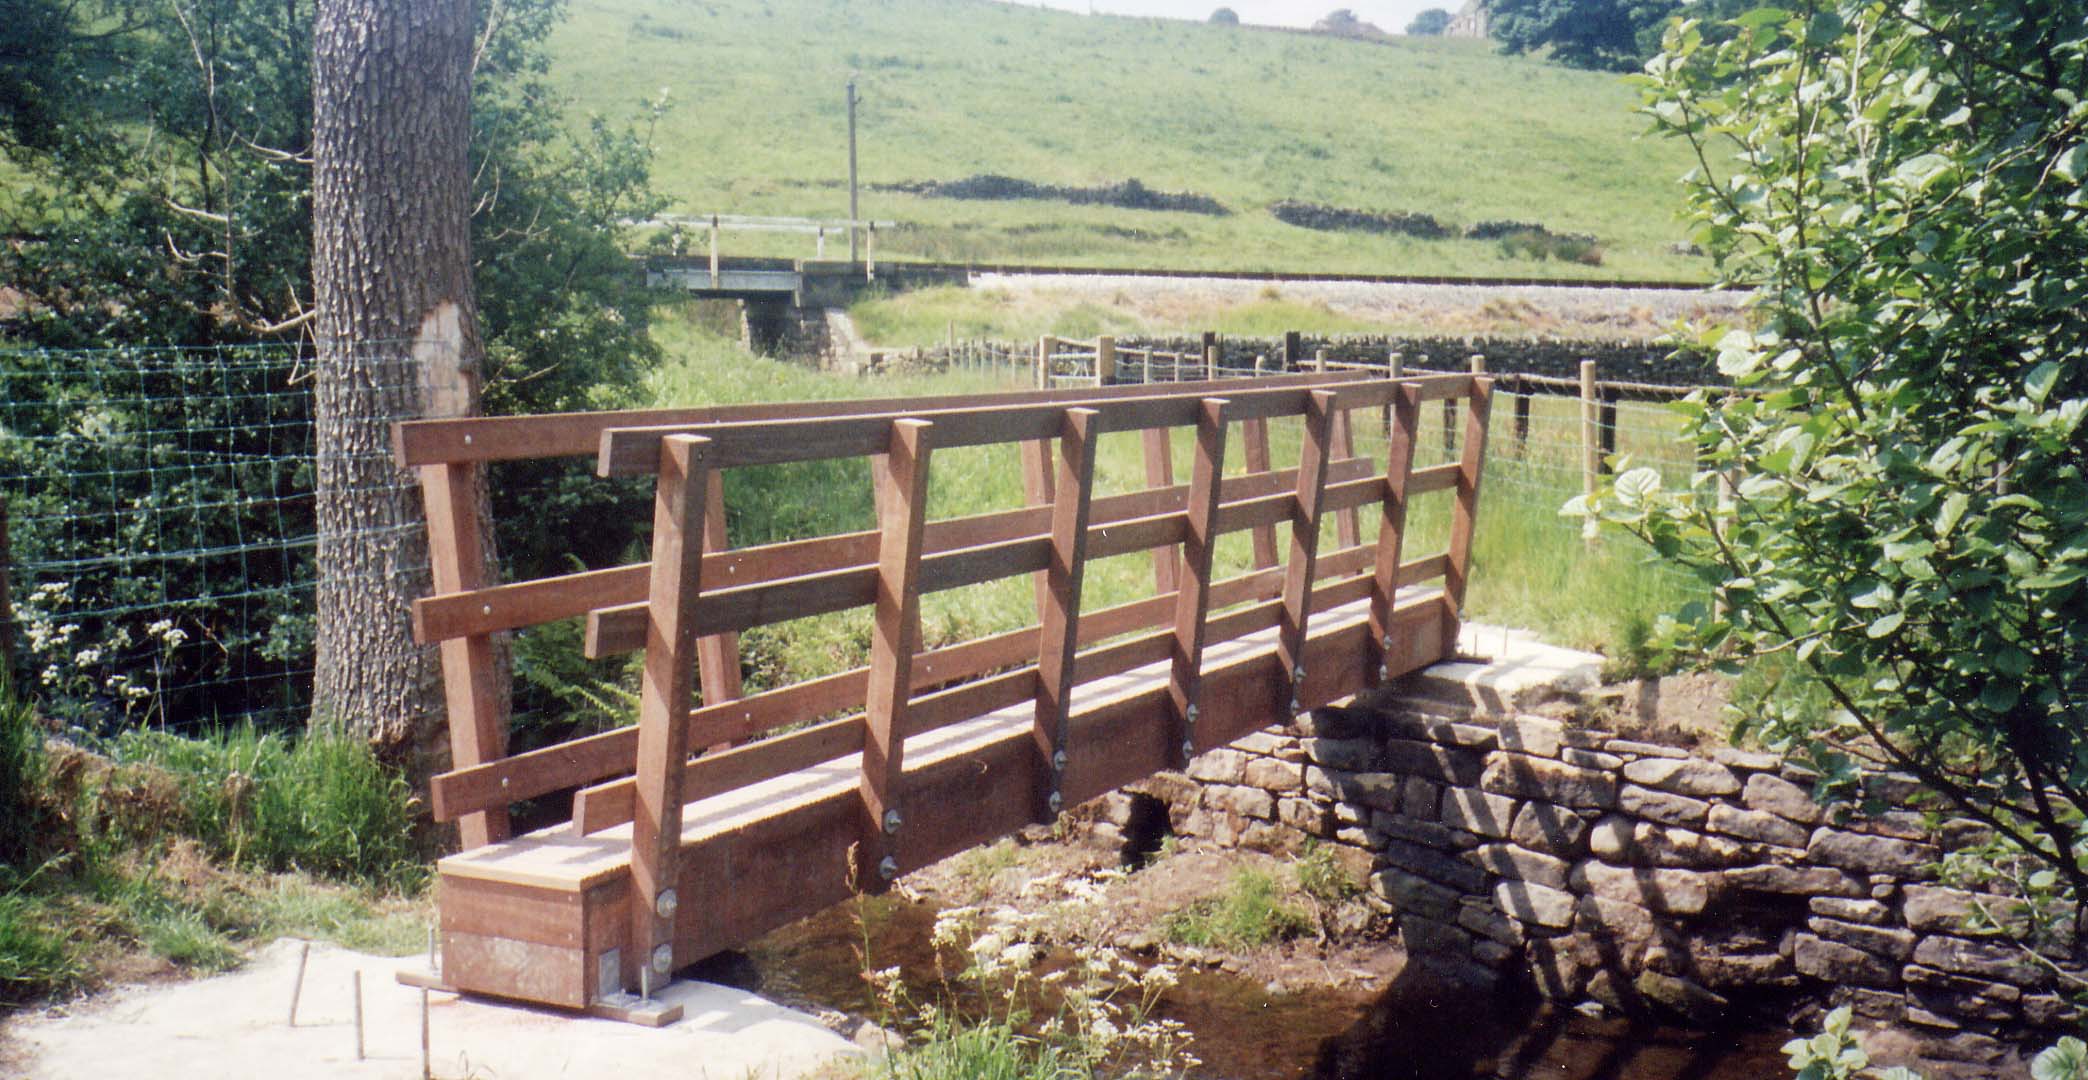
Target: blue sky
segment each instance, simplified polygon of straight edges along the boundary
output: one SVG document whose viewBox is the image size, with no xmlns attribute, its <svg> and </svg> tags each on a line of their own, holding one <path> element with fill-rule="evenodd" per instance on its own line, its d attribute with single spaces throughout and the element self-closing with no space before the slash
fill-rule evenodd
<svg viewBox="0 0 2088 1080">
<path fill-rule="evenodd" d="M 1231 6 L 1245 22 L 1304 27 L 1337 8 L 1347 7 L 1363 19 L 1392 32 L 1400 32 L 1421 10 L 1439 6 L 1454 13 L 1462 7 L 1462 0 L 1268 0 L 1016 0 L 1023 3 L 1083 12 L 1091 10 L 1109 14 L 1148 15 L 1203 20 L 1218 6 Z"/>
</svg>

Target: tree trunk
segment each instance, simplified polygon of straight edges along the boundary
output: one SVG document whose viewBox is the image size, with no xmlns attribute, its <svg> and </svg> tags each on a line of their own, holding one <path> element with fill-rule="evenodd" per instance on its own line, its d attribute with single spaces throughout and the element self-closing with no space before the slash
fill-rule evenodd
<svg viewBox="0 0 2088 1080">
<path fill-rule="evenodd" d="M 429 549 L 418 489 L 391 457 L 390 425 L 398 419 L 474 414 L 479 409 L 481 356 L 470 252 L 468 167 L 473 17 L 470 0 L 319 0 L 313 60 L 314 132 L 313 265 L 318 316 L 317 421 L 318 623 L 313 722 L 366 736 L 420 777 L 440 765 L 445 751 L 441 673 L 436 652 L 412 641 L 408 605 L 430 590 Z M 486 505 L 482 475 L 476 471 L 481 520 Z"/>
</svg>

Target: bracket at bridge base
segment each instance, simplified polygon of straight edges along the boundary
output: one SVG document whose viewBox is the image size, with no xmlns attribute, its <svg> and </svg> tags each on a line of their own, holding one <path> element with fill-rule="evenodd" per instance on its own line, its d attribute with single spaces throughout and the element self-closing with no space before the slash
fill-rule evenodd
<svg viewBox="0 0 2088 1080">
<path fill-rule="evenodd" d="M 655 998 L 642 998 L 635 994 L 620 992 L 597 1000 L 581 1011 L 588 1016 L 657 1028 L 678 1022 L 684 1015 L 684 1005 Z M 474 997 L 446 982 L 435 971 L 403 969 L 395 973 L 396 982 L 406 986 L 469 997 Z"/>
</svg>

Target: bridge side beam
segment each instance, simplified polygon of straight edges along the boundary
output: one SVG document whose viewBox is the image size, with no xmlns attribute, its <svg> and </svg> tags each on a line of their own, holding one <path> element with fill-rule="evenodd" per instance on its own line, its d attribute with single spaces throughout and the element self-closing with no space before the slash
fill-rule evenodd
<svg viewBox="0 0 2088 1080">
<path fill-rule="evenodd" d="M 648 629 L 642 676 L 631 855 L 631 937 L 637 956 L 626 958 L 625 972 L 646 964 L 662 980 L 677 967 L 674 953 L 676 901 L 671 893 L 678 878 L 685 762 L 689 755 L 688 724 L 697 666 L 697 614 L 706 512 L 713 478 L 707 457 L 710 439 L 677 434 L 662 441 L 659 458 L 648 604 Z"/>
<path fill-rule="evenodd" d="M 1042 803 L 1035 820 L 1050 823 L 1063 807 L 1061 792 L 1069 753 L 1069 727 L 1076 672 L 1075 655 L 1078 649 L 1082 586 L 1086 569 L 1095 463 L 1101 413 L 1089 408 L 1069 408 L 1064 413 L 1053 515 L 1047 603 L 1041 617 L 1037 695 L 1033 734 L 1040 761 Z"/>
<path fill-rule="evenodd" d="M 1174 477 L 1170 429 L 1156 427 L 1143 430 L 1141 436 L 1146 485 L 1152 489 L 1165 489 L 1174 487 Z M 1177 573 L 1180 550 L 1175 545 L 1155 548 L 1152 553 L 1156 591 L 1156 595 L 1165 595 L 1177 591 L 1179 578 Z"/>
<path fill-rule="evenodd" d="M 1182 546 L 1181 569 L 1176 597 L 1169 691 L 1172 721 L 1165 753 L 1175 768 L 1185 767 L 1198 748 L 1195 728 L 1202 685 L 1202 659 L 1205 646 L 1222 489 L 1222 477 L 1228 427 L 1228 400 L 1208 397 L 1200 402 L 1194 459 L 1188 493 L 1188 539 Z"/>
<path fill-rule="evenodd" d="M 1251 474 L 1271 471 L 1271 446 L 1267 419 L 1250 416 L 1240 422 L 1246 471 Z M 1253 565 L 1257 568 L 1269 568 L 1277 565 L 1276 531 L 1272 524 L 1255 527 L 1251 534 Z"/>
<path fill-rule="evenodd" d="M 881 535 L 871 663 L 865 702 L 865 731 L 861 761 L 860 789 L 865 815 L 854 874 L 860 889 L 881 893 L 897 875 L 899 842 L 904 828 L 903 753 L 913 681 L 912 670 L 919 643 L 919 576 L 926 520 L 927 490 L 933 423 L 908 418 L 893 422 L 889 452 L 879 457 L 872 471 L 883 496 L 878 500 Z"/>
</svg>

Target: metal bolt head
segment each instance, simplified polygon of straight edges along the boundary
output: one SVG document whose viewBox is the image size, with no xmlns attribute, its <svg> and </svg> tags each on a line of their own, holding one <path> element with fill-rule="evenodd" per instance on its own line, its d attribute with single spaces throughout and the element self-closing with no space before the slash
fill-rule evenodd
<svg viewBox="0 0 2088 1080">
<path fill-rule="evenodd" d="M 1378 667 L 1378 678 L 1381 680 L 1389 680 L 1390 676 L 1390 670 L 1388 665 L 1380 664 Z"/>
<path fill-rule="evenodd" d="M 1181 745 L 1182 756 L 1187 759 L 1195 757 L 1195 750 L 1192 742 L 1185 740 Z"/>
<path fill-rule="evenodd" d="M 1301 664 L 1293 668 L 1293 677 L 1294 681 L 1303 681 L 1306 677 L 1306 670 Z"/>
<path fill-rule="evenodd" d="M 1187 706 L 1185 712 L 1185 716 L 1188 722 L 1193 723 L 1198 719 L 1199 709 L 1197 704 L 1192 703 Z"/>
<path fill-rule="evenodd" d="M 895 857 L 887 855 L 881 860 L 877 867 L 880 877 L 887 882 L 895 880 L 898 875 L 898 866 Z"/>
<path fill-rule="evenodd" d="M 1061 812 L 1063 805 L 1063 800 L 1062 795 L 1055 791 L 1050 793 L 1047 802 L 1050 811 L 1055 815 Z"/>
<path fill-rule="evenodd" d="M 663 919 L 672 919 L 678 909 L 678 897 L 676 891 L 672 888 L 663 890 L 657 895 L 655 903 L 655 910 L 658 916 Z"/>
<path fill-rule="evenodd" d="M 1391 649 L 1394 644 L 1394 638 L 1390 635 L 1386 635 L 1381 642 L 1382 646 L 1386 649 Z"/>
<path fill-rule="evenodd" d="M 1293 717 L 1301 712 L 1300 702 L 1294 694 L 1289 701 L 1289 710 Z"/>
<path fill-rule="evenodd" d="M 1052 759 L 1053 767 L 1057 770 L 1063 772 L 1067 767 L 1069 760 L 1067 753 L 1063 750 L 1059 750 L 1054 752 Z"/>
<path fill-rule="evenodd" d="M 901 813 L 894 808 L 886 810 L 882 817 L 882 827 L 887 834 L 896 835 L 903 825 L 903 819 Z"/>
<path fill-rule="evenodd" d="M 654 971 L 661 974 L 668 974 L 672 969 L 672 947 L 664 943 L 655 947 L 651 955 L 651 966 Z"/>
</svg>

